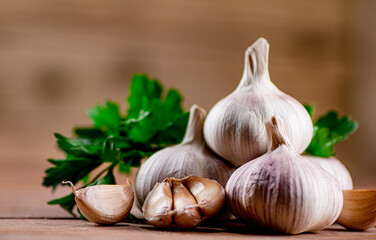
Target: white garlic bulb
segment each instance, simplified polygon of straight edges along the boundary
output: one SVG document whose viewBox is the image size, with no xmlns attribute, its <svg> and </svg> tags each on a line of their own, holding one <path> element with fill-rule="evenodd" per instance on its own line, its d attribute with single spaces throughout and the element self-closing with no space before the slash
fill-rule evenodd
<svg viewBox="0 0 376 240">
<path fill-rule="evenodd" d="M 75 196 L 75 199 L 77 206 L 86 219 L 97 224 L 108 225 L 114 224 L 123 220 L 128 216 L 132 207 L 134 198 L 134 192 L 132 186 L 128 179 L 126 183 L 119 185 L 99 185 L 91 186 L 77 190 L 75 188 L 71 181 L 62 183 L 68 183 L 71 185 L 72 191 Z"/>
<path fill-rule="evenodd" d="M 319 165 L 320 166 L 332 175 L 337 181 L 339 185 L 342 190 L 349 190 L 353 189 L 353 183 L 352 178 L 348 170 L 341 161 L 340 161 L 336 158 L 332 157 L 326 158 L 319 157 L 307 155 L 305 155 L 301 156 Z"/>
<path fill-rule="evenodd" d="M 225 203 L 225 192 L 223 187 L 216 182 L 205 178 L 197 177 L 192 175 L 182 179 L 168 178 L 161 183 L 157 183 L 153 189 L 148 195 L 143 206 L 143 213 L 146 220 L 151 224 L 157 227 L 170 227 L 175 226 L 179 228 L 191 228 L 196 226 L 205 220 L 214 217 L 221 213 Z"/>
<path fill-rule="evenodd" d="M 230 209 L 237 218 L 244 220 L 251 225 L 289 234 L 295 234 L 308 231 L 320 230 L 334 223 L 340 214 L 343 204 L 343 197 L 339 185 L 331 175 L 319 166 L 302 157 L 293 149 L 286 136 L 283 120 L 275 115 L 266 125 L 266 129 L 270 137 L 270 143 L 269 152 L 262 156 L 241 166 L 231 176 L 226 186 L 226 193 Z"/>
<path fill-rule="evenodd" d="M 285 122 L 287 135 L 292 145 L 298 153 L 302 153 L 310 143 L 313 131 L 312 121 L 308 113 L 302 105 L 298 101 L 282 92 L 271 82 L 268 70 L 268 63 L 269 45 L 265 39 L 260 38 L 251 46 L 245 51 L 245 61 L 244 72 L 239 85 L 235 91 L 220 101 L 210 110 L 204 125 L 204 138 L 209 147 L 216 153 L 236 166 L 240 166 L 245 163 L 267 152 L 268 142 L 264 122 L 269 120 L 274 115 L 280 115 Z"/>
<path fill-rule="evenodd" d="M 224 187 L 234 168 L 218 158 L 208 149 L 203 140 L 202 133 L 203 124 L 206 114 L 205 110 L 196 105 L 191 106 L 189 121 L 183 141 L 177 145 L 163 149 L 155 153 L 141 165 L 137 175 L 135 184 L 136 198 L 137 205 L 141 207 L 150 191 L 152 190 L 156 183 L 161 182 L 165 179 L 170 177 L 181 178 L 193 175 L 216 180 Z"/>
</svg>

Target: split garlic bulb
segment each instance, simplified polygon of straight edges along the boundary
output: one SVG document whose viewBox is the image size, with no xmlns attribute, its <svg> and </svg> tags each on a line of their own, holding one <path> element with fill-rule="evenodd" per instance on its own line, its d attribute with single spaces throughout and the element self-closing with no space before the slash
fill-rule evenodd
<svg viewBox="0 0 376 240">
<path fill-rule="evenodd" d="M 126 183 L 119 185 L 99 185 L 91 186 L 77 190 L 75 188 L 73 184 L 70 181 L 62 183 L 68 183 L 71 185 L 72 191 L 75 196 L 75 199 L 77 206 L 86 219 L 92 222 L 103 225 L 110 225 L 121 221 L 128 216 L 132 207 L 134 198 L 134 192 L 132 186 L 128 179 Z"/>
<path fill-rule="evenodd" d="M 201 178 L 192 175 L 182 179 L 168 178 L 161 183 L 157 183 L 153 189 L 148 195 L 143 206 L 143 213 L 146 220 L 151 224 L 157 227 L 168 227 L 175 226 L 179 228 L 191 228 L 196 226 L 207 219 L 215 216 L 220 213 L 225 203 L 225 192 L 223 187 L 216 182 L 205 178 Z"/>
<path fill-rule="evenodd" d="M 265 130 L 264 122 L 269 120 L 274 115 L 280 115 L 284 121 L 286 126 L 287 136 L 290 140 L 292 145 L 298 153 L 302 153 L 310 143 L 312 137 L 313 129 L 311 118 L 305 109 L 298 101 L 282 92 L 271 82 L 268 70 L 268 63 L 269 45 L 265 39 L 260 38 L 251 46 L 245 51 L 245 61 L 244 72 L 239 85 L 235 91 L 220 101 L 210 110 L 204 125 L 204 137 L 209 147 L 216 153 L 236 166 L 240 166 L 245 163 L 267 152 L 268 142 L 267 134 Z"/>
<path fill-rule="evenodd" d="M 135 184 L 136 198 L 137 205 L 141 207 L 150 191 L 152 190 L 156 183 L 161 182 L 165 179 L 170 177 L 181 178 L 193 175 L 216 180 L 224 187 L 234 168 L 216 157 L 206 146 L 203 140 L 202 133 L 203 123 L 206 116 L 205 110 L 196 105 L 192 105 L 190 112 L 190 116 L 186 132 L 183 141 L 177 145 L 163 149 L 155 153 L 141 165 L 137 175 Z"/>
<path fill-rule="evenodd" d="M 316 156 L 303 155 L 303 157 L 319 165 L 320 166 L 332 175 L 337 181 L 339 185 L 342 190 L 349 190 L 353 189 L 353 182 L 350 174 L 348 170 L 343 164 L 343 163 L 336 158 L 332 157 L 327 158 L 315 157 Z"/>
<path fill-rule="evenodd" d="M 341 211 L 343 204 L 343 197 L 339 185 L 331 175 L 319 166 L 302 157 L 296 152 L 288 141 L 282 119 L 275 115 L 266 125 L 266 130 L 270 138 L 269 152 L 262 156 L 241 166 L 231 176 L 226 186 L 226 193 L 230 209 L 236 217 L 245 221 L 251 225 L 289 234 L 297 234 L 303 232 L 323 229 L 335 222 Z"/>
</svg>

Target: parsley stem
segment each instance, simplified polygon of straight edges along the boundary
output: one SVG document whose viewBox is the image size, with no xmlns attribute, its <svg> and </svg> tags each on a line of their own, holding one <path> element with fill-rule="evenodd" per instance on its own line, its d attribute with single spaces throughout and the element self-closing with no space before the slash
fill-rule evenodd
<svg viewBox="0 0 376 240">
<path fill-rule="evenodd" d="M 86 185 L 86 186 L 92 183 L 98 179 L 101 175 L 107 171 L 112 171 L 114 167 L 119 163 L 117 162 L 113 162 L 113 163 L 104 169 L 93 178 L 91 182 Z"/>
</svg>

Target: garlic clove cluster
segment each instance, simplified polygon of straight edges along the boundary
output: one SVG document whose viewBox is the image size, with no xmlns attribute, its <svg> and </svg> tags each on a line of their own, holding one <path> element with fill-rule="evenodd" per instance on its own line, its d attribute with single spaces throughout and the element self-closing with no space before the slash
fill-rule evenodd
<svg viewBox="0 0 376 240">
<path fill-rule="evenodd" d="M 148 194 L 152 190 L 156 183 L 161 182 L 165 179 L 171 177 L 178 178 L 183 178 L 192 175 L 216 180 L 224 187 L 234 168 L 220 159 L 209 150 L 205 144 L 202 135 L 203 125 L 206 115 L 206 111 L 197 105 L 193 105 L 190 110 L 190 116 L 186 132 L 183 140 L 180 144 L 170 147 L 165 148 L 155 153 L 141 165 L 137 175 L 135 184 L 136 198 L 137 205 L 141 208 Z"/>
<path fill-rule="evenodd" d="M 341 161 L 334 157 L 324 158 L 313 156 L 307 155 L 303 155 L 302 157 L 311 161 L 317 164 L 331 174 L 337 181 L 339 185 L 342 190 L 348 190 L 353 189 L 353 183 L 352 178 L 348 170 Z"/>
<path fill-rule="evenodd" d="M 298 153 L 302 153 L 307 147 L 312 139 L 313 127 L 311 119 L 308 113 L 302 105 L 297 100 L 282 92 L 271 82 L 268 70 L 268 63 L 269 45 L 265 39 L 260 38 L 251 46 L 245 51 L 245 63 L 243 76 L 236 90 L 213 106 L 208 115 L 204 125 L 204 137 L 209 147 L 216 153 L 233 164 L 238 167 L 247 162 L 266 153 L 268 149 L 268 138 L 264 123 L 270 119 L 273 115 L 278 115 L 285 121 L 287 136 L 290 140 L 293 147 Z"/>
<path fill-rule="evenodd" d="M 224 206 L 225 202 L 225 192 L 223 187 L 216 182 L 205 178 L 197 177 L 192 175 L 182 179 L 168 178 L 161 183 L 157 183 L 154 188 L 147 197 L 143 206 L 143 211 L 145 219 L 151 224 L 157 227 L 170 227 L 175 226 L 178 228 L 193 228 L 205 220 L 213 217 L 219 214 Z"/>
<path fill-rule="evenodd" d="M 94 223 L 104 225 L 111 225 L 121 221 L 126 218 L 129 214 L 133 204 L 134 196 L 133 188 L 129 180 L 125 183 L 120 185 L 100 185 L 90 186 L 82 189 L 76 190 L 73 184 L 70 181 L 62 183 L 68 183 L 71 185 L 72 191 L 75 196 L 75 199 L 77 206 L 86 219 Z"/>
<path fill-rule="evenodd" d="M 303 232 L 323 229 L 335 222 L 341 211 L 343 203 L 343 198 L 341 190 L 335 179 L 327 172 L 317 165 L 299 155 L 290 144 L 284 127 L 282 118 L 275 116 L 266 124 L 266 130 L 269 135 L 269 149 L 268 153 L 239 167 L 231 176 L 226 186 L 226 193 L 230 209 L 236 217 L 245 221 L 251 225 L 289 234 L 297 234 Z"/>
<path fill-rule="evenodd" d="M 376 224 L 376 189 L 355 189 L 353 190 L 343 190 L 344 202 L 342 212 L 336 222 L 350 230 L 366 230 L 375 226 Z"/>
</svg>

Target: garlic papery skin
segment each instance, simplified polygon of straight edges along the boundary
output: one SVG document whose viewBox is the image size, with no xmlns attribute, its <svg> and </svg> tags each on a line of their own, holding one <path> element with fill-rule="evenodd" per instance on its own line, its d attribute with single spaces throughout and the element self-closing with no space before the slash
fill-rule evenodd
<svg viewBox="0 0 376 240">
<path fill-rule="evenodd" d="M 86 219 L 94 223 L 104 225 L 111 225 L 121 221 L 126 218 L 129 214 L 133 204 L 134 196 L 133 188 L 129 180 L 125 183 L 120 185 L 99 185 L 91 186 L 77 190 L 71 182 L 62 182 L 70 184 L 74 195 L 77 206 Z"/>
<path fill-rule="evenodd" d="M 243 76 L 236 90 L 215 104 L 208 114 L 207 118 L 204 125 L 204 138 L 209 147 L 216 153 L 237 167 L 267 152 L 268 148 L 268 139 L 264 124 L 267 121 L 274 115 L 279 115 L 284 121 L 286 126 L 287 136 L 290 140 L 291 144 L 298 153 L 302 153 L 307 147 L 311 141 L 313 130 L 312 122 L 308 113 L 303 106 L 297 100 L 282 92 L 271 82 L 268 71 L 268 63 L 269 45 L 265 39 L 260 38 L 251 46 L 245 51 L 245 63 Z"/>
<path fill-rule="evenodd" d="M 348 190 L 353 189 L 353 183 L 352 178 L 348 170 L 341 161 L 340 161 L 336 158 L 332 157 L 326 158 L 319 157 L 307 155 L 305 155 L 301 156 L 317 164 L 331 174 L 337 181 L 339 185 L 342 190 Z"/>
<path fill-rule="evenodd" d="M 224 187 L 234 168 L 220 159 L 211 152 L 204 143 L 202 133 L 203 123 L 206 116 L 205 110 L 196 105 L 191 106 L 189 121 L 183 141 L 177 145 L 163 149 L 155 153 L 141 165 L 136 178 L 135 187 L 137 204 L 141 207 L 150 191 L 152 190 L 156 183 L 161 182 L 167 178 L 174 177 L 179 179 L 192 175 L 216 180 Z"/>
<path fill-rule="evenodd" d="M 157 227 L 170 227 L 173 221 L 171 212 L 173 207 L 172 188 L 171 183 L 169 179 L 165 179 L 162 183 L 157 183 L 151 192 L 154 194 L 149 194 L 146 199 L 142 209 L 145 219 L 151 224 Z"/>
<path fill-rule="evenodd" d="M 194 197 L 184 185 L 181 181 L 172 178 L 173 190 L 173 201 L 175 213 L 173 217 L 175 225 L 179 228 L 191 228 L 199 224 L 203 219 L 199 210 L 196 199 Z"/>
<path fill-rule="evenodd" d="M 165 227 L 192 228 L 196 226 L 207 219 L 217 216 L 222 213 L 222 210 L 225 205 L 225 192 L 223 187 L 215 181 L 191 175 L 183 179 L 167 178 L 162 183 L 158 183 L 148 195 L 143 206 L 143 211 L 145 219 L 151 224 L 157 227 Z"/>
<path fill-rule="evenodd" d="M 194 176 L 190 176 L 181 180 L 187 188 L 194 197 L 199 205 L 200 210 L 202 214 L 209 218 L 213 217 L 219 214 L 225 203 L 225 191 L 223 187 L 215 181 L 207 179 Z"/>
<path fill-rule="evenodd" d="M 343 208 L 341 213 L 336 222 L 350 230 L 366 230 L 375 226 L 376 226 L 376 189 L 355 189 L 351 190 L 343 190 L 344 202 Z"/>
<path fill-rule="evenodd" d="M 317 165 L 299 155 L 290 144 L 285 132 L 282 118 L 275 116 L 266 124 L 266 129 L 270 137 L 270 144 L 268 153 L 241 166 L 231 176 L 226 186 L 226 194 L 230 210 L 238 218 L 245 221 L 250 225 L 288 234 L 297 234 L 303 232 L 323 229 L 335 222 L 341 211 L 343 204 L 343 198 L 341 190 L 335 179 L 326 171 Z"/>
</svg>

